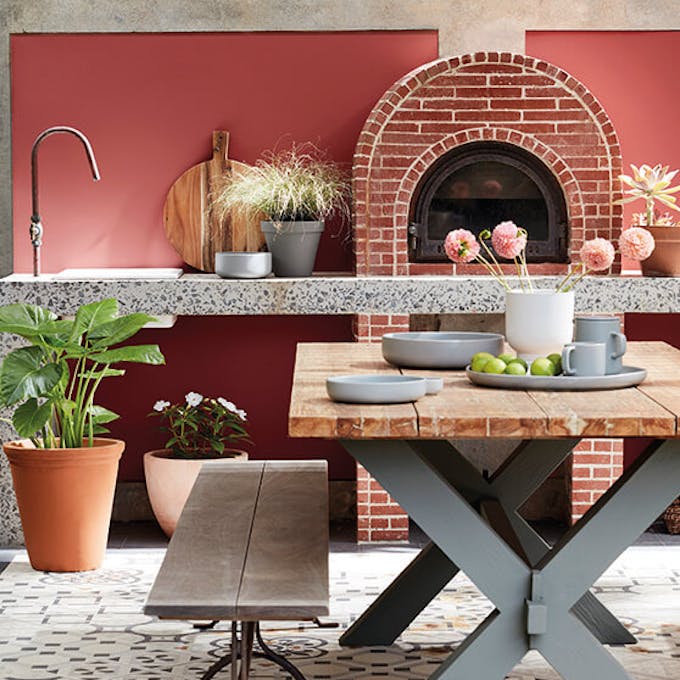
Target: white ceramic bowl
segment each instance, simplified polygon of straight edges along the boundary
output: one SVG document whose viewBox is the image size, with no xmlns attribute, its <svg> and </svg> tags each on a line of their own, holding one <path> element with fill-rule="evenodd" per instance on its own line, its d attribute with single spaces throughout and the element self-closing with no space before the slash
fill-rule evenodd
<svg viewBox="0 0 680 680">
<path fill-rule="evenodd" d="M 266 277 L 272 272 L 272 262 L 271 253 L 267 252 L 219 252 L 215 254 L 215 271 L 221 278 L 242 278 L 249 279 Z"/>
</svg>

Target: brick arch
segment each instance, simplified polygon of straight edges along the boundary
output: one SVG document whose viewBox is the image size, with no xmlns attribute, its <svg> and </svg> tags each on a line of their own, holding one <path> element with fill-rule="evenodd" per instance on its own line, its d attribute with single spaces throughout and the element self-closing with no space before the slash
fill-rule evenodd
<svg viewBox="0 0 680 680">
<path fill-rule="evenodd" d="M 353 163 L 354 197 L 354 229 L 357 273 L 361 275 L 404 275 L 424 273 L 450 274 L 454 269 L 448 264 L 421 265 L 408 262 L 407 225 L 410 201 L 417 185 L 429 167 L 443 154 L 461 144 L 488 139 L 515 144 L 537 155 L 553 171 L 564 189 L 570 218 L 571 260 L 578 261 L 578 249 L 583 240 L 597 235 L 616 239 L 622 227 L 622 208 L 611 203 L 622 195 L 616 178 L 622 170 L 621 152 L 615 129 L 604 109 L 582 83 L 555 65 L 526 56 L 508 53 L 482 52 L 438 60 L 423 66 L 402 77 L 383 95 L 369 116 L 358 140 Z M 567 265 L 533 266 L 539 272 L 564 271 Z"/>
</svg>

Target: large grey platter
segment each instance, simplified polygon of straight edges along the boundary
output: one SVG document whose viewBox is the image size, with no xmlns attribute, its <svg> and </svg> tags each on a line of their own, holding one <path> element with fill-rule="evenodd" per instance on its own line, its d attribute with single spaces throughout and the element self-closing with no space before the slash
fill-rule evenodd
<svg viewBox="0 0 680 680">
<path fill-rule="evenodd" d="M 472 332 L 451 332 L 435 331 L 433 332 L 409 332 L 389 333 L 382 336 L 382 356 L 391 364 L 403 367 L 437 369 L 448 369 L 463 368 L 469 364 L 473 355 L 482 351 L 497 355 L 504 351 L 504 336 L 494 333 Z"/>
<path fill-rule="evenodd" d="M 326 381 L 327 394 L 334 401 L 352 403 L 379 404 L 387 404 L 413 402 L 426 394 L 435 394 L 443 388 L 443 380 L 439 378 L 429 378 L 413 376 L 368 374 L 358 374 L 356 375 L 344 375 L 328 377 Z"/>
<path fill-rule="evenodd" d="M 619 389 L 635 386 L 643 382 L 647 374 L 646 369 L 628 366 L 623 366 L 621 373 L 602 376 L 534 376 L 530 375 L 520 376 L 501 374 L 492 374 L 472 371 L 468 366 L 465 370 L 470 381 L 475 384 L 487 387 L 506 389 L 537 390 L 550 391 L 585 391 Z"/>
</svg>

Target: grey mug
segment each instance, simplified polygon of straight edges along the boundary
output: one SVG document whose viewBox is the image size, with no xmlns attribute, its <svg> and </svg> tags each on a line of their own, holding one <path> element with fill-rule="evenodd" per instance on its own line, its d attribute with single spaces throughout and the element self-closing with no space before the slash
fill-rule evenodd
<svg viewBox="0 0 680 680">
<path fill-rule="evenodd" d="M 621 373 L 623 364 L 622 358 L 626 351 L 627 344 L 626 337 L 620 330 L 620 322 L 617 316 L 580 316 L 575 318 L 575 328 L 574 341 L 579 342 L 602 342 L 606 344 L 606 375 Z"/>
<path fill-rule="evenodd" d="M 601 376 L 605 375 L 606 365 L 607 349 L 605 343 L 589 342 L 573 342 L 564 346 L 562 353 L 562 365 L 563 373 L 568 376 Z"/>
</svg>

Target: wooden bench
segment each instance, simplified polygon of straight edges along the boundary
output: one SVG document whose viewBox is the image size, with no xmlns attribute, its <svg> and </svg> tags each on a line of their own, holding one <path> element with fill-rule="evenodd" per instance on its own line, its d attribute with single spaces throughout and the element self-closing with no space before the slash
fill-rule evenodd
<svg viewBox="0 0 680 680">
<path fill-rule="evenodd" d="M 201 678 L 206 680 L 231 663 L 231 679 L 246 680 L 253 657 L 267 658 L 279 665 L 298 680 L 304 680 L 302 673 L 288 661 L 271 650 L 262 639 L 259 628 L 260 620 L 311 620 L 329 613 L 327 465 L 325 461 L 207 461 L 203 466 L 184 509 L 144 608 L 146 614 L 175 619 L 232 620 L 232 642 L 230 654 L 214 663 Z M 253 652 L 254 637 L 262 651 Z"/>
</svg>

